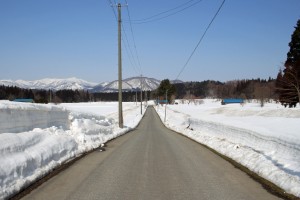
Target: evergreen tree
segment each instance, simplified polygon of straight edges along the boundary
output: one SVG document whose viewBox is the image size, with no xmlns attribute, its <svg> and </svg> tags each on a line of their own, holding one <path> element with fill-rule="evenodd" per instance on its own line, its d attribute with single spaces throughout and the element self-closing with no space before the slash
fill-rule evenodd
<svg viewBox="0 0 300 200">
<path fill-rule="evenodd" d="M 287 54 L 287 61 L 286 59 L 285 65 L 286 69 L 291 68 L 296 68 L 294 69 L 298 72 L 300 72 L 300 66 L 299 68 L 300 58 L 300 19 L 299 19 L 295 28 L 295 30 L 293 34 L 292 33 L 291 41 L 289 44 L 290 49 L 288 53 Z"/>
<path fill-rule="evenodd" d="M 279 72 L 276 80 L 276 84 L 277 88 L 276 89 L 279 95 L 279 99 L 282 104 L 284 105 L 295 106 L 297 102 L 300 102 L 300 20 L 298 20 L 297 25 L 291 37 L 291 41 L 289 44 L 290 49 L 288 53 L 287 54 L 287 59 L 285 63 L 283 73 L 281 71 Z"/>
<path fill-rule="evenodd" d="M 171 96 L 175 94 L 176 90 L 174 86 L 175 85 L 172 85 L 168 79 L 164 79 L 166 80 L 162 80 L 157 90 L 157 94 L 161 99 L 165 99 L 166 92 L 167 92 L 168 100 L 170 103 L 171 97 Z"/>
</svg>

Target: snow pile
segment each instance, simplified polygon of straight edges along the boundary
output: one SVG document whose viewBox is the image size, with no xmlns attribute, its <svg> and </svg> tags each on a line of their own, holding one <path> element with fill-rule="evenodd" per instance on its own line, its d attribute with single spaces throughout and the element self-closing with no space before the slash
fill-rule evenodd
<svg viewBox="0 0 300 200">
<path fill-rule="evenodd" d="M 59 127 L 61 126 L 65 129 L 69 127 L 68 115 L 69 115 L 67 111 L 63 109 L 54 106 L 44 105 L 28 104 L 13 102 L 5 101 L 1 101 L 0 106 L 1 111 L 0 114 L 0 133 L 15 133 L 27 131 L 31 130 L 37 127 L 41 128 L 45 128 L 53 126 Z"/>
<path fill-rule="evenodd" d="M 260 107 L 259 103 L 248 103 L 243 106 L 236 104 L 222 106 L 220 101 L 212 100 L 204 100 L 203 104 L 197 105 L 191 104 L 167 105 L 167 117 L 166 126 L 212 148 L 225 155 L 231 158 L 268 180 L 274 183 L 288 192 L 300 197 L 300 114 L 300 110 L 299 106 L 292 109 L 284 108 L 278 104 L 273 103 L 267 104 L 263 107 Z M 159 105 L 156 109 L 162 120 L 164 120 L 165 108 Z"/>
<path fill-rule="evenodd" d="M 18 103 L 6 101 L 0 101 L 0 160 L 0 199 L 6 198 L 18 191 L 40 177 L 50 172 L 53 168 L 90 150 L 99 147 L 99 145 L 127 132 L 136 126 L 142 118 L 139 107 L 132 103 L 125 104 L 124 118 L 125 128 L 122 129 L 118 128 L 117 120 L 115 110 L 117 103 L 110 103 L 110 109 L 104 103 L 76 104 L 68 104 L 69 106 L 42 105 L 34 104 Z M 101 116 L 101 110 L 105 110 L 103 115 L 110 115 L 110 118 Z M 93 112 L 89 112 L 89 106 L 93 107 Z"/>
</svg>

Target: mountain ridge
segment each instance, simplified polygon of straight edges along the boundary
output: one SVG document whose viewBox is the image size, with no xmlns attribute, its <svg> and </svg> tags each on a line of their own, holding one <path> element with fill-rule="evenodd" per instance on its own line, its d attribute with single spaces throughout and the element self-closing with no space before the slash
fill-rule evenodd
<svg viewBox="0 0 300 200">
<path fill-rule="evenodd" d="M 32 89 L 55 90 L 61 90 L 65 89 L 78 90 L 87 90 L 92 93 L 101 92 L 118 92 L 118 81 L 116 80 L 109 82 L 103 82 L 99 84 L 87 81 L 73 77 L 71 78 L 62 79 L 56 78 L 46 78 L 32 81 L 20 80 L 12 81 L 14 80 L 0 80 L 0 85 L 10 86 L 14 86 L 27 89 Z M 134 91 L 138 90 L 139 91 L 142 87 L 142 90 L 155 90 L 159 85 L 161 81 L 154 78 L 142 77 L 133 77 L 129 78 L 123 79 L 122 85 L 123 91 Z"/>
<path fill-rule="evenodd" d="M 96 83 L 89 82 L 84 80 L 73 77 L 71 78 L 62 79 L 54 78 L 46 78 L 32 81 L 20 80 L 12 81 L 14 80 L 0 80 L 0 85 L 13 86 L 14 86 L 27 89 L 32 89 L 57 90 L 68 89 L 75 90 L 77 89 L 82 90 L 87 90 L 93 88 Z"/>
</svg>

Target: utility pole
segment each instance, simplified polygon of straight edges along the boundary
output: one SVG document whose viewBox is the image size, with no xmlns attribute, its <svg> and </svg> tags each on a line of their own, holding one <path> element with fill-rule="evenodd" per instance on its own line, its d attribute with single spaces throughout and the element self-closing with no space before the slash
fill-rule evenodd
<svg viewBox="0 0 300 200">
<path fill-rule="evenodd" d="M 137 106 L 137 90 L 136 88 L 136 93 L 135 98 L 136 104 Z"/>
<path fill-rule="evenodd" d="M 49 102 L 52 103 L 52 94 L 50 93 L 52 93 L 50 88 L 49 93 Z"/>
<path fill-rule="evenodd" d="M 118 88 L 119 94 L 118 92 L 118 97 L 119 103 L 118 101 L 119 111 L 119 127 L 122 128 L 123 128 L 123 120 L 122 103 L 122 64 L 121 39 L 121 5 L 122 4 L 118 3 L 118 39 Z"/>
<path fill-rule="evenodd" d="M 166 98 L 165 96 L 166 99 L 165 112 L 164 122 L 166 122 L 166 116 L 167 112 L 166 114 L 168 100 L 167 97 L 168 90 L 166 90 Z"/>
<path fill-rule="evenodd" d="M 147 94 L 147 90 L 145 90 L 145 103 L 147 107 L 147 105 L 148 101 L 147 103 L 148 99 Z"/>
<path fill-rule="evenodd" d="M 142 114 L 142 74 L 141 77 L 141 91 L 140 95 L 141 107 L 141 116 Z"/>
</svg>

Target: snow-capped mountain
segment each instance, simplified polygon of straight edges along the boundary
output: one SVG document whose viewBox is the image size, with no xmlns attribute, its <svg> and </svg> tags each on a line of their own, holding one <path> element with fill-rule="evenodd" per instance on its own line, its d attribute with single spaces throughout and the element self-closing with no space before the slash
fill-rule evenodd
<svg viewBox="0 0 300 200">
<path fill-rule="evenodd" d="M 131 91 L 140 90 L 141 86 L 143 90 L 154 90 L 159 86 L 160 82 L 159 80 L 153 78 L 141 77 L 131 77 L 133 78 L 128 78 L 123 80 L 122 85 L 122 89 L 127 91 Z M 93 92 L 114 92 L 118 91 L 118 81 L 116 80 L 109 83 L 103 83 L 96 86 L 90 91 Z"/>
<path fill-rule="evenodd" d="M 18 80 L 14 81 L 10 80 L 0 80 L 0 85 L 12 86 L 16 86 L 22 88 L 30 89 L 59 90 L 67 89 L 76 90 L 88 90 L 92 93 L 101 92 L 114 92 L 118 91 L 118 82 L 117 80 L 110 82 L 104 82 L 99 84 L 90 82 L 80 79 L 76 78 L 60 79 L 53 79 L 47 78 L 44 79 L 33 81 Z M 128 78 L 123 80 L 122 85 L 123 91 L 135 91 L 140 89 L 145 90 L 151 91 L 157 89 L 161 81 L 153 78 L 141 77 L 134 77 Z"/>
<path fill-rule="evenodd" d="M 16 86 L 21 88 L 32 89 L 41 89 L 50 90 L 48 89 L 57 90 L 68 89 L 77 90 L 75 89 L 82 90 L 88 90 L 93 88 L 96 84 L 96 83 L 87 82 L 87 81 L 80 79 L 75 78 L 61 79 L 53 79 L 48 78 L 44 79 L 33 81 L 15 80 L 17 81 L 7 80 L 0 80 L 0 85 L 12 86 Z"/>
</svg>

